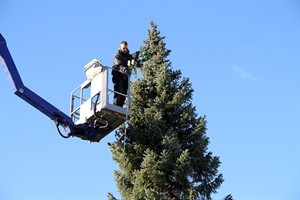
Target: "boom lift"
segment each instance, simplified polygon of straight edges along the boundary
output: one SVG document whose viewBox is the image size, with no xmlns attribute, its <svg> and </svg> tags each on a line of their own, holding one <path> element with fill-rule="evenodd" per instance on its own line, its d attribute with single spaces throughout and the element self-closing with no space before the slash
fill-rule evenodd
<svg viewBox="0 0 300 200">
<path fill-rule="evenodd" d="M 120 107 L 112 104 L 113 94 L 117 92 L 109 89 L 108 88 L 108 76 L 110 67 L 104 66 L 101 64 L 99 60 L 95 59 L 88 63 L 84 68 L 87 78 L 88 79 L 75 89 L 71 94 L 71 103 L 70 116 L 67 115 L 28 88 L 24 85 L 10 53 L 5 40 L 0 32 L 0 61 L 2 64 L 13 84 L 14 93 L 21 98 L 47 116 L 55 122 L 58 131 L 62 137 L 67 138 L 73 136 L 93 142 L 99 142 L 104 137 L 126 121 L 130 113 L 130 90 L 126 96 L 127 100 L 127 104 L 126 108 Z M 60 126 L 64 128 L 66 132 L 65 134 L 61 134 Z"/>
</svg>

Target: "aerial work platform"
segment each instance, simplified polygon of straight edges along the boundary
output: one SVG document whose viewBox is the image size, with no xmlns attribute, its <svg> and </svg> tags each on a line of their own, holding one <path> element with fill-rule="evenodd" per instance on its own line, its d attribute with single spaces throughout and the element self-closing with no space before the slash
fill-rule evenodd
<svg viewBox="0 0 300 200">
<path fill-rule="evenodd" d="M 129 88 L 127 94 L 120 94 L 125 96 L 127 100 L 125 108 L 113 105 L 113 97 L 116 92 L 109 88 L 108 79 L 108 75 L 111 68 L 102 65 L 99 60 L 95 59 L 88 63 L 84 68 L 87 78 L 84 82 L 71 93 L 71 109 L 70 116 L 66 114 L 47 101 L 24 85 L 16 66 L 10 53 L 5 40 L 0 32 L 0 64 L 2 64 L 13 86 L 14 93 L 18 96 L 41 112 L 55 122 L 55 124 L 60 135 L 65 138 L 76 137 L 93 142 L 98 142 L 128 119 L 130 112 L 130 90 Z M 64 128 L 66 134 L 61 134 L 60 127 Z"/>
<path fill-rule="evenodd" d="M 71 109 L 70 114 L 72 119 L 75 124 L 86 124 L 94 123 L 94 125 L 100 127 L 109 133 L 125 122 L 130 113 L 130 97 L 126 94 L 120 94 L 125 96 L 127 100 L 124 108 L 113 104 L 113 98 L 115 91 L 109 88 L 108 79 L 109 71 L 110 67 L 106 67 L 102 65 L 98 59 L 94 59 L 84 66 L 84 69 L 87 79 L 71 93 Z"/>
</svg>

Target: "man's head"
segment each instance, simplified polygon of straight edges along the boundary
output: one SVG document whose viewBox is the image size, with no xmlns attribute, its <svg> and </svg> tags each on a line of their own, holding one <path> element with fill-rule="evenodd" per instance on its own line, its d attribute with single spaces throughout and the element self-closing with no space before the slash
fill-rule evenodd
<svg viewBox="0 0 300 200">
<path fill-rule="evenodd" d="M 128 43 L 126 41 L 122 41 L 120 45 L 120 49 L 123 53 L 127 53 L 128 51 Z"/>
</svg>

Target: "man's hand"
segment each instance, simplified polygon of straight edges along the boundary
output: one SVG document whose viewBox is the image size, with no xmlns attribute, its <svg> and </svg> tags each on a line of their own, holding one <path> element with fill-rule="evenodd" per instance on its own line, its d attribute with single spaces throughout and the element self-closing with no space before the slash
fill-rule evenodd
<svg viewBox="0 0 300 200">
<path fill-rule="evenodd" d="M 131 70 L 128 68 L 124 67 L 120 67 L 120 70 L 119 71 L 124 74 L 129 75 L 131 74 Z"/>
</svg>

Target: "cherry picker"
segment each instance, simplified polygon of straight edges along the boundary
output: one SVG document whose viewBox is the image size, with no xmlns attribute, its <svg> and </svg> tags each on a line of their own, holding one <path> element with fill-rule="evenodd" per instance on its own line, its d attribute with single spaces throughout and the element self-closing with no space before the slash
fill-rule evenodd
<svg viewBox="0 0 300 200">
<path fill-rule="evenodd" d="M 112 104 L 113 94 L 116 92 L 108 88 L 108 76 L 110 68 L 101 64 L 101 63 L 98 59 L 94 59 L 87 64 L 86 64 L 84 68 L 87 79 L 72 92 L 71 95 L 70 115 L 66 114 L 57 108 L 24 85 L 20 75 L 15 64 L 8 48 L 5 39 L 0 32 L 0 61 L 12 82 L 14 91 L 15 94 L 34 107 L 54 121 L 60 135 L 65 138 L 76 137 L 93 142 L 98 142 L 115 129 L 126 121 L 130 114 L 130 91 L 125 95 L 127 99 L 127 103 L 125 108 L 117 106 Z M 65 131 L 64 135 L 61 131 L 62 126 Z"/>
</svg>

